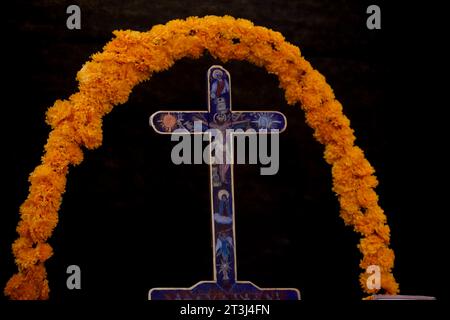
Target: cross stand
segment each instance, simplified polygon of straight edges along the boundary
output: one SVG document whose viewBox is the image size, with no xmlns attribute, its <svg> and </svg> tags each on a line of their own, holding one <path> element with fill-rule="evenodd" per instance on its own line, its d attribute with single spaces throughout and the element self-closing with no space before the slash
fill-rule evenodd
<svg viewBox="0 0 450 320">
<path fill-rule="evenodd" d="M 237 280 L 235 233 L 232 149 L 226 161 L 210 163 L 210 184 L 212 217 L 213 255 L 214 277 L 213 281 L 201 281 L 189 288 L 154 288 L 149 291 L 149 299 L 154 300 L 256 300 L 300 300 L 300 294 L 297 289 L 289 288 L 284 289 L 274 288 L 268 288 L 262 289 L 250 282 Z M 251 129 L 265 133 L 282 132 L 286 127 L 286 119 L 282 113 L 278 112 L 253 111 L 235 112 L 231 111 L 231 78 L 227 70 L 220 66 L 215 65 L 210 67 L 207 74 L 208 94 L 208 112 L 198 111 L 185 112 L 179 111 L 158 111 L 151 116 L 150 123 L 157 133 L 166 134 L 173 134 L 182 130 L 189 134 L 200 131 L 205 132 L 209 129 L 217 129 L 225 140 L 229 139 L 227 129 Z"/>
</svg>

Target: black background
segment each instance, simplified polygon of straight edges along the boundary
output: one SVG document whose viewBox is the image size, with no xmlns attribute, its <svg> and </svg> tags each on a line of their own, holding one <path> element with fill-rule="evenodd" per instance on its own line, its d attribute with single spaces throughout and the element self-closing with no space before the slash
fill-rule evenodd
<svg viewBox="0 0 450 320">
<path fill-rule="evenodd" d="M 87 60 L 110 40 L 114 29 L 148 30 L 153 25 L 193 15 L 226 14 L 244 18 L 281 32 L 288 41 L 300 47 L 303 56 L 326 77 L 355 129 L 357 141 L 376 170 L 380 183 L 377 191 L 392 230 L 392 246 L 396 253 L 395 275 L 404 294 L 444 296 L 445 267 L 442 259 L 447 251 L 440 251 L 444 238 L 438 229 L 448 211 L 443 204 L 444 189 L 437 182 L 445 183 L 441 149 L 435 139 L 442 136 L 445 126 L 439 122 L 448 102 L 439 100 L 439 78 L 432 73 L 440 63 L 440 52 L 435 52 L 435 44 L 443 39 L 438 35 L 439 9 L 433 5 L 393 4 L 376 1 L 382 8 L 382 30 L 367 30 L 366 23 L 368 2 L 336 0 L 268 1 L 134 1 L 14 1 L 3 10 L 3 60 L 2 139 L 2 194 L 0 221 L 0 286 L 16 271 L 10 246 L 15 238 L 19 206 L 27 196 L 27 176 L 39 162 L 49 129 L 44 121 L 45 111 L 57 99 L 64 99 L 77 90 L 76 73 Z M 205 109 L 205 73 L 210 65 L 220 62 L 207 55 L 198 60 L 181 60 L 168 70 L 137 86 L 126 104 L 115 108 L 104 120 L 104 140 L 101 148 L 86 152 L 82 165 L 70 169 L 66 193 L 60 212 L 60 221 L 50 242 L 56 254 L 46 263 L 52 300 L 61 302 L 124 301 L 129 302 L 146 301 L 149 288 L 160 286 L 187 287 L 212 277 L 208 173 L 207 165 L 174 166 L 169 159 L 173 144 L 168 136 L 158 136 L 148 125 L 148 117 L 162 106 L 166 109 Z M 281 160 L 279 173 L 274 176 L 259 176 L 259 166 L 242 165 L 235 167 L 238 279 L 252 281 L 262 287 L 297 287 L 306 301 L 337 300 L 356 301 L 362 297 L 358 281 L 360 255 L 357 249 L 358 237 L 338 216 L 338 202 L 331 190 L 331 170 L 322 157 L 323 147 L 315 141 L 300 109 L 287 106 L 275 76 L 245 62 L 223 63 L 232 75 L 233 109 L 275 109 L 284 112 L 288 119 L 288 130 L 281 135 Z M 65 10 L 69 4 L 79 4 L 82 12 L 82 30 L 67 30 Z M 82 291 L 66 289 L 66 266 L 78 264 L 82 271 Z"/>
</svg>

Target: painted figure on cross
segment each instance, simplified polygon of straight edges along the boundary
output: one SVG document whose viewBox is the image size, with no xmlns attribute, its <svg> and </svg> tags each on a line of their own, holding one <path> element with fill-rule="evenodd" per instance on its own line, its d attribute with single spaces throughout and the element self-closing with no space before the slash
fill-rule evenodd
<svg viewBox="0 0 450 320">
<path fill-rule="evenodd" d="M 228 81 L 224 78 L 223 71 L 219 69 L 215 69 L 212 74 L 212 78 L 215 80 L 212 83 L 210 92 L 212 100 L 213 99 L 215 99 L 219 97 L 228 92 L 229 92 L 229 86 Z"/>
</svg>

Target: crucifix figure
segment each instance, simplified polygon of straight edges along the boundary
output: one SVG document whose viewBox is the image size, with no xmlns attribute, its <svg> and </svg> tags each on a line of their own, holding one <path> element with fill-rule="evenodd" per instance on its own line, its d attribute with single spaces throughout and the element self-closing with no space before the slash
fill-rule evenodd
<svg viewBox="0 0 450 320">
<path fill-rule="evenodd" d="M 155 288 L 150 290 L 148 299 L 157 300 L 178 300 L 182 299 L 191 300 L 238 300 L 242 299 L 259 300 L 271 299 L 276 300 L 300 300 L 300 292 L 296 289 L 280 289 L 276 288 L 262 289 L 250 282 L 237 280 L 236 259 L 236 238 L 235 233 L 233 176 L 232 159 L 232 142 L 232 135 L 228 131 L 239 129 L 245 130 L 252 129 L 254 133 L 261 132 L 266 134 L 274 132 L 278 133 L 284 130 L 286 126 L 286 119 L 282 113 L 260 111 L 232 112 L 231 107 L 231 81 L 230 74 L 223 67 L 215 65 L 210 67 L 207 74 L 208 94 L 208 111 L 158 111 L 151 116 L 150 123 L 157 133 L 166 134 L 173 134 L 182 130 L 188 134 L 202 132 L 213 129 L 219 132 L 222 140 L 220 144 L 224 149 L 228 148 L 225 153 L 220 155 L 222 161 L 210 161 L 210 191 L 211 195 L 214 279 L 210 281 L 202 281 L 190 288 Z M 215 158 L 219 159 L 216 153 Z"/>
</svg>

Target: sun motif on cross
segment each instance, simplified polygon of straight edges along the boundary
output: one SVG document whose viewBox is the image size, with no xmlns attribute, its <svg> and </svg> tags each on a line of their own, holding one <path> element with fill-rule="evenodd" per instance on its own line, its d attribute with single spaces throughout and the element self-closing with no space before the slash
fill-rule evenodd
<svg viewBox="0 0 450 320">
<path fill-rule="evenodd" d="M 178 120 L 177 116 L 171 113 L 163 113 L 158 121 L 161 125 L 163 129 L 167 132 L 171 132 L 176 128 L 179 118 Z"/>
<path fill-rule="evenodd" d="M 277 124 L 280 124 L 280 121 L 273 119 L 273 114 L 266 112 L 257 112 L 258 118 L 257 120 L 251 122 L 258 124 L 257 125 L 259 129 L 272 129 L 276 128 Z"/>
</svg>

